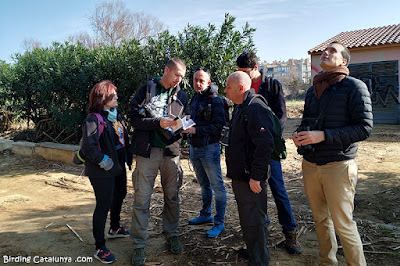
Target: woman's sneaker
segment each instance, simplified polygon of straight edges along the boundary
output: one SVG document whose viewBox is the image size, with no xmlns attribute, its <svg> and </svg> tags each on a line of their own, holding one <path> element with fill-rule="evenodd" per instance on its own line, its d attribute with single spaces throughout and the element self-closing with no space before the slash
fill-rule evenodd
<svg viewBox="0 0 400 266">
<path fill-rule="evenodd" d="M 114 255 L 105 247 L 101 249 L 97 249 L 94 254 L 94 257 L 103 263 L 108 264 L 112 263 L 116 260 Z"/>
<path fill-rule="evenodd" d="M 130 231 L 122 226 L 116 230 L 112 230 L 111 227 L 108 231 L 107 236 L 109 238 L 118 238 L 129 237 L 130 233 Z"/>
</svg>

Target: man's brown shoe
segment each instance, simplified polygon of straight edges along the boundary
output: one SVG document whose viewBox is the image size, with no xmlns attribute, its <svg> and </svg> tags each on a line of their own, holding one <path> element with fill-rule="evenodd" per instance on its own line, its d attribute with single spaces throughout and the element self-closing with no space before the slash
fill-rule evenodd
<svg viewBox="0 0 400 266">
<path fill-rule="evenodd" d="M 285 245 L 285 247 L 290 254 L 300 254 L 302 253 L 302 249 L 300 245 L 297 240 L 297 238 L 296 231 L 286 231 L 288 232 L 284 232 L 286 240 Z"/>
</svg>

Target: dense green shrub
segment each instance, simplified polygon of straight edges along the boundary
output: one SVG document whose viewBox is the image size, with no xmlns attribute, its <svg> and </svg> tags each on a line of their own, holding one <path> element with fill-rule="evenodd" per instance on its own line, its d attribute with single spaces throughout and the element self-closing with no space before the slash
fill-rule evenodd
<svg viewBox="0 0 400 266">
<path fill-rule="evenodd" d="M 226 77 L 236 69 L 235 59 L 243 51 L 254 51 L 254 46 L 252 38 L 254 31 L 247 23 L 242 31 L 236 30 L 234 24 L 235 18 L 226 13 L 224 21 L 219 29 L 210 24 L 205 27 L 187 25 L 184 30 L 176 35 L 172 35 L 166 30 L 153 39 L 149 39 L 146 43 L 142 44 L 134 40 L 123 42 L 119 47 L 112 47 L 103 45 L 90 49 L 79 44 L 75 45 L 67 43 L 53 43 L 51 47 L 41 48 L 36 48 L 23 54 L 14 54 L 14 63 L 10 65 L 4 62 L 0 62 L 0 103 L 3 107 L 36 124 L 45 119 L 52 120 L 50 133 L 57 133 L 63 131 L 65 137 L 75 132 L 79 132 L 79 128 L 86 114 L 89 93 L 94 84 L 105 79 L 111 80 L 118 87 L 119 109 L 125 116 L 129 109 L 129 100 L 135 92 L 145 81 L 147 77 L 161 76 L 166 62 L 172 57 L 181 57 L 187 65 L 187 74 L 182 83 L 182 87 L 190 95 L 194 94 L 192 88 L 193 70 L 200 65 L 211 69 L 212 81 L 220 87 L 220 94 L 224 91 Z M 78 133 L 74 139 L 79 139 Z"/>
<path fill-rule="evenodd" d="M 6 62 L 0 60 L 0 111 L 3 111 L 8 109 L 6 108 L 12 105 L 12 99 L 10 94 L 11 92 L 11 82 L 13 79 L 12 74 L 13 76 L 13 73 L 11 65 L 6 63 Z"/>
</svg>

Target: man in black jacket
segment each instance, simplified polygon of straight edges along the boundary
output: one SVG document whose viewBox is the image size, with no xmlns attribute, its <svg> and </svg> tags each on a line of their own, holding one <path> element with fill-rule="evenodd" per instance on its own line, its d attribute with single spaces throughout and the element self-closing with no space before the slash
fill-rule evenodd
<svg viewBox="0 0 400 266">
<path fill-rule="evenodd" d="M 133 185 L 135 189 L 132 219 L 131 237 L 134 242 L 134 253 L 132 259 L 133 265 L 141 265 L 145 263 L 144 251 L 148 236 L 147 229 L 148 225 L 150 201 L 153 190 L 155 180 L 159 170 L 161 175 L 161 182 L 164 194 L 163 227 L 163 232 L 172 253 L 177 254 L 183 252 L 183 247 L 178 237 L 179 213 L 180 209 L 178 193 L 182 182 L 183 173 L 180 164 L 180 134 L 173 134 L 171 127 L 178 123 L 173 118 L 185 116 L 188 98 L 185 92 L 179 89 L 179 85 L 186 71 L 186 66 L 180 58 L 173 58 L 166 64 L 162 78 L 151 79 L 139 89 L 131 101 L 131 107 L 130 114 L 132 125 L 135 129 L 133 139 L 136 158 L 136 167 L 132 177 Z"/>
<path fill-rule="evenodd" d="M 355 160 L 358 147 L 357 142 L 364 140 L 371 134 L 373 122 L 371 100 L 367 86 L 360 80 L 350 77 L 347 66 L 350 60 L 350 53 L 342 44 L 335 42 L 328 45 L 320 57 L 320 65 L 323 70 L 314 77 L 313 86 L 307 91 L 302 122 L 292 138 L 300 154 L 303 154 L 303 179 L 305 192 L 308 198 L 313 214 L 320 252 L 320 264 L 325 265 L 337 265 L 336 253 L 338 249 L 335 231 L 340 238 L 346 260 L 347 265 L 366 265 L 362 243 L 353 216 L 355 189 L 357 181 L 357 166 Z"/>
<path fill-rule="evenodd" d="M 197 225 L 214 221 L 213 227 L 207 231 L 206 235 L 211 238 L 217 237 L 224 229 L 225 212 L 226 204 L 226 192 L 222 177 L 220 160 L 221 152 L 219 141 L 222 129 L 225 124 L 225 113 L 223 100 L 218 95 L 218 87 L 211 83 L 210 74 L 209 70 L 205 68 L 197 68 L 193 77 L 193 87 L 196 92 L 193 97 L 190 104 L 191 112 L 191 118 L 197 124 L 183 132 L 189 133 L 190 151 L 190 160 L 192 163 L 199 183 L 201 187 L 202 200 L 203 204 L 199 217 L 189 220 L 189 224 L 193 224 Z M 211 213 L 213 192 L 215 196 L 215 205 L 216 213 L 213 220 Z"/>
<path fill-rule="evenodd" d="M 232 179 L 232 186 L 238 206 L 241 227 L 249 256 L 248 265 L 268 265 L 269 261 L 269 253 L 267 245 L 266 187 L 266 183 L 269 173 L 269 164 L 273 148 L 273 126 L 272 115 L 261 98 L 255 97 L 254 90 L 250 90 L 251 80 L 248 75 L 241 71 L 237 71 L 228 77 L 225 92 L 230 100 L 236 104 L 230 124 L 230 136 L 226 150 L 227 177 Z"/>
<path fill-rule="evenodd" d="M 263 75 L 258 69 L 258 58 L 253 52 L 244 52 L 236 60 L 238 70 L 247 73 L 252 81 L 251 88 L 255 90 L 255 92 L 263 96 L 267 101 L 270 108 L 281 121 L 282 133 L 287 119 L 286 110 L 286 104 L 281 83 L 277 80 Z M 278 160 L 271 159 L 270 163 L 271 171 L 271 175 L 268 181 L 271 191 L 275 201 L 278 212 L 278 218 L 279 222 L 282 226 L 282 230 L 286 239 L 285 246 L 289 253 L 294 254 L 299 254 L 303 251 L 297 240 L 296 229 L 296 223 L 292 211 L 290 201 L 285 188 L 283 177 L 281 162 Z M 267 221 L 269 225 L 269 219 Z"/>
</svg>

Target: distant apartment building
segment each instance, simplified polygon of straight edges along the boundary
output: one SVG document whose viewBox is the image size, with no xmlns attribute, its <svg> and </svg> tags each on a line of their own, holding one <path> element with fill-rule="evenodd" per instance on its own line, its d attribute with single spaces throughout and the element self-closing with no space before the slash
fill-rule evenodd
<svg viewBox="0 0 400 266">
<path fill-rule="evenodd" d="M 310 59 L 290 59 L 285 62 L 278 61 L 274 61 L 271 63 L 263 62 L 260 67 L 263 71 L 263 75 L 267 75 L 268 77 L 272 77 L 280 80 L 285 77 L 291 77 L 300 79 L 306 84 L 310 83 L 311 77 L 311 64 Z"/>
</svg>

